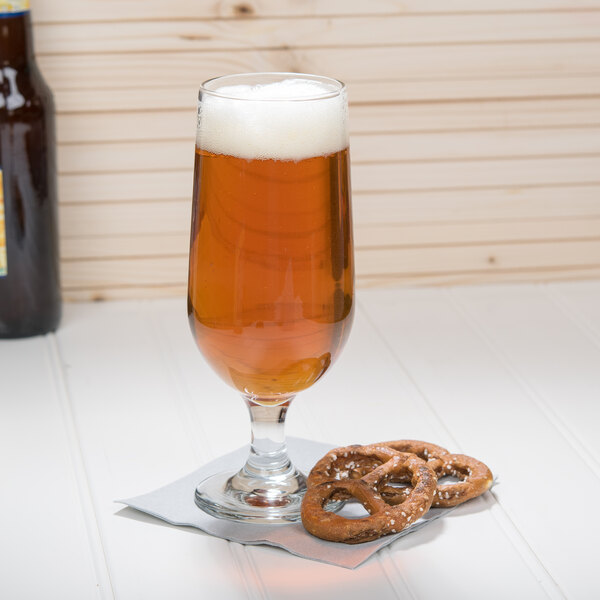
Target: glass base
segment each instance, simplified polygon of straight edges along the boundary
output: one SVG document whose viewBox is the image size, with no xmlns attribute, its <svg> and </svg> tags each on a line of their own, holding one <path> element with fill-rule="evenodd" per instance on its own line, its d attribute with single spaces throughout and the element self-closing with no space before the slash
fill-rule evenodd
<svg viewBox="0 0 600 600">
<path fill-rule="evenodd" d="M 304 475 L 292 468 L 284 474 L 266 479 L 253 476 L 244 467 L 241 471 L 220 473 L 210 476 L 199 484 L 195 492 L 195 501 L 198 507 L 215 517 L 241 522 L 248 522 L 268 524 L 288 523 L 300 520 L 301 503 L 306 487 Z"/>
</svg>

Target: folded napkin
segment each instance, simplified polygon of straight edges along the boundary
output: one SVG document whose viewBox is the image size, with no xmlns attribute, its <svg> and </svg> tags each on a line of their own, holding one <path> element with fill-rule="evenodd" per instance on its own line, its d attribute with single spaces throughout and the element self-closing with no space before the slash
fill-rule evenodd
<svg viewBox="0 0 600 600">
<path fill-rule="evenodd" d="M 194 500 L 195 489 L 199 482 L 209 475 L 218 472 L 242 468 L 250 449 L 246 446 L 231 453 L 218 458 L 186 476 L 154 491 L 133 498 L 116 501 L 175 525 L 195 527 L 211 535 L 243 544 L 262 544 L 280 547 L 297 556 L 347 568 L 354 569 L 382 548 L 402 537 L 420 529 L 432 521 L 445 515 L 453 509 L 433 508 L 423 517 L 399 533 L 361 544 L 353 545 L 325 541 L 308 534 L 300 523 L 269 525 L 234 522 L 213 517 L 197 507 Z M 308 473 L 316 462 L 334 446 L 299 438 L 289 437 L 287 441 L 288 453 L 294 464 L 304 473 Z"/>
</svg>

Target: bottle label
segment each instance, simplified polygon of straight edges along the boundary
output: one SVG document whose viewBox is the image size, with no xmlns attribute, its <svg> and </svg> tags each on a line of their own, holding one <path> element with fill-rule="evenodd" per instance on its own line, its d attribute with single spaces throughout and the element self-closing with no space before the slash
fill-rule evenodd
<svg viewBox="0 0 600 600">
<path fill-rule="evenodd" d="M 3 178 L 3 173 L 0 168 L 0 277 L 3 277 L 7 275 L 7 264 L 6 241 L 5 227 L 4 208 Z"/>
<path fill-rule="evenodd" d="M 0 16 L 3 16 L 2 13 L 19 13 L 27 11 L 30 9 L 30 0 L 0 0 Z"/>
</svg>

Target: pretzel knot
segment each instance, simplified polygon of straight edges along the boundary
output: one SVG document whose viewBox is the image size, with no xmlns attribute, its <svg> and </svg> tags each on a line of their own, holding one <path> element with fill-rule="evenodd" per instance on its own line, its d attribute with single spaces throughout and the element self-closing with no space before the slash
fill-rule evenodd
<svg viewBox="0 0 600 600">
<path fill-rule="evenodd" d="M 401 452 L 411 452 L 428 461 L 428 465 L 432 467 L 438 479 L 447 476 L 452 476 L 462 480 L 455 483 L 438 483 L 434 495 L 432 506 L 437 507 L 450 507 L 455 506 L 482 494 L 491 487 L 493 480 L 492 473 L 485 464 L 471 457 L 460 454 L 452 454 L 442 447 L 427 443 L 413 440 L 399 440 L 386 442 L 379 445 Z M 394 505 L 403 504 L 410 493 L 410 486 L 404 487 L 396 487 L 389 485 L 389 480 L 379 485 L 378 490 L 387 503 Z M 403 483 L 402 477 L 390 480 L 395 483 Z"/>
<path fill-rule="evenodd" d="M 380 445 L 352 445 L 334 449 L 328 453 L 315 464 L 307 479 L 308 488 L 333 480 L 360 479 L 370 474 L 379 479 L 389 481 L 389 471 L 396 467 L 392 459 L 400 454 L 393 449 Z M 345 500 L 351 497 L 350 492 L 340 489 L 332 496 L 331 500 Z M 368 480 L 368 484 L 372 485 L 372 481 Z"/>
<path fill-rule="evenodd" d="M 434 471 L 424 461 L 413 454 L 404 453 L 388 450 L 393 454 L 389 460 L 376 464 L 367 460 L 378 461 L 377 453 L 384 457 L 385 452 L 378 446 L 362 447 L 367 449 L 365 455 L 360 454 L 356 447 L 339 448 L 329 460 L 332 465 L 338 460 L 338 453 L 342 449 L 342 454 L 349 449 L 358 456 L 365 456 L 366 460 L 357 473 L 361 472 L 362 467 L 369 469 L 368 473 L 357 479 L 348 478 L 332 480 L 310 485 L 304 497 L 301 514 L 304 526 L 312 534 L 322 539 L 351 544 L 369 541 L 391 533 L 398 533 L 426 513 L 431 505 L 437 481 Z M 376 489 L 396 477 L 410 477 L 411 488 L 401 505 L 393 507 L 386 503 Z M 371 515 L 356 519 L 349 519 L 328 511 L 324 508 L 330 500 L 353 497 L 361 503 Z M 352 473 L 352 466 L 342 473 Z"/>
</svg>

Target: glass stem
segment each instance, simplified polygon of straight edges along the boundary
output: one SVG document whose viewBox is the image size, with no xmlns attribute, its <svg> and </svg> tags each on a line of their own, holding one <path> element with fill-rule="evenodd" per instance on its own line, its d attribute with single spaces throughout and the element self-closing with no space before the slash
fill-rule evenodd
<svg viewBox="0 0 600 600">
<path fill-rule="evenodd" d="M 293 469 L 292 465 L 287 453 L 284 430 L 286 414 L 294 396 L 279 405 L 273 406 L 259 404 L 250 397 L 245 397 L 250 415 L 252 436 L 250 454 L 244 469 L 250 476 L 261 478 L 284 476 L 290 473 Z"/>
</svg>

